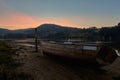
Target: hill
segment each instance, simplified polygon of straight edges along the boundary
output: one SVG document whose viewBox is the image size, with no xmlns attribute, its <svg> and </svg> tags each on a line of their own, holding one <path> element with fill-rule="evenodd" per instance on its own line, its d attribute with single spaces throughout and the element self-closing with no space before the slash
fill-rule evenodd
<svg viewBox="0 0 120 80">
<path fill-rule="evenodd" d="M 69 38 L 77 40 L 88 41 L 120 41 L 120 27 L 119 23 L 117 26 L 106 27 L 103 27 L 99 29 L 95 27 L 87 28 L 79 29 L 81 28 L 74 28 L 63 26 L 52 24 L 44 24 L 37 27 L 38 38 L 42 39 L 57 40 L 68 40 Z M 29 28 L 27 29 L 12 30 L 4 29 L 0 29 L 0 38 L 13 39 L 19 39 L 30 38 L 34 38 L 35 32 L 35 28 Z"/>
<path fill-rule="evenodd" d="M 4 35 L 10 32 L 11 32 L 11 30 L 0 28 L 0 35 Z"/>
</svg>

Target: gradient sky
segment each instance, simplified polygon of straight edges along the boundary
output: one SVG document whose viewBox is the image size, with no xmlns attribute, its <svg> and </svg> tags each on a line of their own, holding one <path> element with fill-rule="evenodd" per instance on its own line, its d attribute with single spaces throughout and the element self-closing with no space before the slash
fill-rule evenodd
<svg viewBox="0 0 120 80">
<path fill-rule="evenodd" d="M 104 27 L 116 25 L 120 20 L 120 9 L 119 11 L 120 5 L 120 0 L 0 0 L 0 24 L 1 28 L 14 29 L 18 29 L 27 28 L 36 27 L 39 25 L 46 23 L 56 24 L 65 26 L 78 27 L 78 28 L 85 27 L 90 27 L 94 26 L 99 27 Z"/>
</svg>

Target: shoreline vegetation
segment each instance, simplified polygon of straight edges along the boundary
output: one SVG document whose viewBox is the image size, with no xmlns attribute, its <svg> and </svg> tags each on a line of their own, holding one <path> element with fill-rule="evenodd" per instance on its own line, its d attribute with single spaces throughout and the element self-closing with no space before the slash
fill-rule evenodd
<svg viewBox="0 0 120 80">
<path fill-rule="evenodd" d="M 18 67 L 22 65 L 21 63 L 15 62 L 16 61 L 12 58 L 15 54 L 15 49 L 14 51 L 10 45 L 11 44 L 4 41 L 0 41 L 0 80 L 28 80 L 30 76 L 30 75 L 24 73 L 20 73 L 16 70 L 17 68 Z"/>
</svg>

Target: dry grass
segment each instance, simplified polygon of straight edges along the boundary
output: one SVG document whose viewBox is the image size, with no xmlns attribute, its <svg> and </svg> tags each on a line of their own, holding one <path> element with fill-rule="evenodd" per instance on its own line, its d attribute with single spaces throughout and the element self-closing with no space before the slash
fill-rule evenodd
<svg viewBox="0 0 120 80">
<path fill-rule="evenodd" d="M 13 51 L 10 46 L 11 45 L 9 45 L 5 42 L 1 41 L 3 42 L 0 42 L 0 80 L 28 80 L 28 79 L 30 76 L 24 73 L 18 73 L 16 70 L 17 67 L 21 65 L 20 63 L 16 63 L 12 57 L 14 54 L 15 56 L 15 52 L 13 52 Z"/>
</svg>

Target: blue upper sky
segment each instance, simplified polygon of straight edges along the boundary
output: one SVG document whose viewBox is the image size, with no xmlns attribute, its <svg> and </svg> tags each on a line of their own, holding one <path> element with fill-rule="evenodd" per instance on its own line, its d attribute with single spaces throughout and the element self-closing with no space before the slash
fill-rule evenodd
<svg viewBox="0 0 120 80">
<path fill-rule="evenodd" d="M 16 13 L 20 13 L 26 15 L 35 19 L 39 22 L 38 19 L 42 20 L 40 21 L 44 20 L 43 23 L 48 22 L 53 23 L 55 22 L 56 23 L 63 25 L 68 24 L 70 24 L 72 27 L 73 25 L 78 27 L 82 26 L 83 27 L 98 26 L 98 27 L 114 25 L 120 21 L 120 9 L 119 11 L 120 5 L 120 0 L 0 0 L 3 3 L 0 3 L 0 4 L 4 4 L 0 9 L 0 13 L 6 13 L 6 11 L 8 8 L 8 12 L 7 10 L 8 14 L 9 12 L 13 14 Z M 62 23 L 62 19 L 64 22 L 64 20 L 67 21 L 63 24 Z M 40 24 L 42 24 L 41 22 Z M 51 19 L 51 22 L 50 21 Z"/>
<path fill-rule="evenodd" d="M 113 16 L 119 16 L 120 12 L 119 7 L 120 7 L 119 2 L 120 4 L 120 0 L 6 0 L 7 3 L 17 10 L 20 11 L 27 13 L 34 16 L 38 16 L 40 15 L 45 16 L 49 15 L 47 16 L 68 16 L 66 15 L 75 16 L 91 16 L 89 15 L 94 16 L 110 16 L 108 15 Z"/>
</svg>

